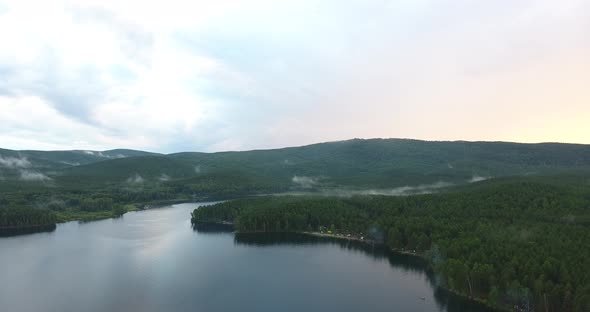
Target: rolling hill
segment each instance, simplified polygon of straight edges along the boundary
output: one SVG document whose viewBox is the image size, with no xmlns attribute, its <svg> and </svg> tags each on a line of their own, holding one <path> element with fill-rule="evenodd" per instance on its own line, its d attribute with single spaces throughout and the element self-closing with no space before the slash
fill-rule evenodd
<svg viewBox="0 0 590 312">
<path fill-rule="evenodd" d="M 94 163 L 107 160 L 123 158 L 153 155 L 158 155 L 155 153 L 125 149 L 119 149 L 103 151 L 78 150 L 64 151 L 47 151 L 25 150 L 16 150 L 0 149 L 0 168 L 11 169 L 18 167 L 45 169 L 58 169 Z"/>
<path fill-rule="evenodd" d="M 87 151 L 20 151 L 0 150 L 4 166 L 0 166 L 3 183 L 19 181 L 32 183 L 41 181 L 50 186 L 87 187 L 144 183 L 163 183 L 174 185 L 210 183 L 221 187 L 234 184 L 258 185 L 271 191 L 304 190 L 328 188 L 380 189 L 410 186 L 465 184 L 494 177 L 549 174 L 564 171 L 585 171 L 590 169 L 590 145 L 552 143 L 528 144 L 497 142 L 436 142 L 400 139 L 349 140 L 278 149 L 235 152 L 201 153 L 186 152 L 164 155 L 132 150 L 115 150 L 99 152 Z"/>
</svg>

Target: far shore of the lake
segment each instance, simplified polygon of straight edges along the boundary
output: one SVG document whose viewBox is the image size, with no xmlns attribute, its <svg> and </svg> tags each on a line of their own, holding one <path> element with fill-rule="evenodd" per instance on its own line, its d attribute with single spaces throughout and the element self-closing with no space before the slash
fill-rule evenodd
<svg viewBox="0 0 590 312">
<path fill-rule="evenodd" d="M 194 201 L 186 199 L 173 199 L 171 200 L 162 200 L 136 203 L 125 205 L 125 210 L 123 214 L 118 214 L 112 210 L 91 211 L 71 210 L 57 211 L 55 212 L 57 219 L 55 223 L 51 224 L 42 224 L 18 226 L 14 226 L 0 227 L 0 236 L 13 236 L 31 234 L 41 232 L 46 232 L 54 230 L 58 224 L 77 221 L 83 223 L 98 221 L 102 220 L 118 218 L 129 212 L 155 209 L 181 203 L 194 203 Z"/>
<path fill-rule="evenodd" d="M 121 215 L 117 215 L 111 210 L 107 210 L 92 212 L 73 210 L 75 211 L 56 212 L 58 219 L 57 224 L 74 221 L 85 222 L 90 222 L 121 217 Z M 143 202 L 126 205 L 126 209 L 125 213 L 135 211 L 154 209 L 182 203 L 192 203 L 193 201 L 186 199 L 174 199 L 170 200 L 164 200 Z"/>
</svg>

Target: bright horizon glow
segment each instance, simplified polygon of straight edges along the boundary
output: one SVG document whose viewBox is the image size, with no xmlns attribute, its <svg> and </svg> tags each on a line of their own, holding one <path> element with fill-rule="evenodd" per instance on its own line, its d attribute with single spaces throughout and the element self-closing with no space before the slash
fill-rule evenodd
<svg viewBox="0 0 590 312">
<path fill-rule="evenodd" d="M 432 142 L 464 142 L 475 143 L 479 142 L 498 143 L 506 143 L 529 144 L 533 145 L 536 144 L 561 144 L 584 145 L 590 145 L 590 144 L 585 143 L 550 141 L 528 142 L 505 141 L 499 140 L 464 140 L 460 139 L 454 140 L 431 140 L 411 138 L 396 138 L 382 137 L 362 138 L 353 138 L 331 141 L 322 141 L 299 145 L 293 145 L 277 146 L 265 148 L 254 148 L 238 149 L 234 150 L 230 149 L 226 150 L 209 151 L 189 150 L 181 150 L 170 152 L 161 152 L 145 149 L 144 150 L 124 147 L 117 147 L 101 150 L 81 149 L 75 148 L 71 149 L 67 148 L 59 149 L 61 148 L 53 149 L 49 148 L 45 149 L 27 149 L 7 148 L 16 151 L 72 151 L 95 152 L 103 152 L 113 150 L 124 149 L 163 154 L 163 155 L 187 152 L 216 153 L 250 151 L 271 150 L 307 146 L 311 145 L 329 143 L 346 141 L 358 139 L 364 140 L 379 139 L 391 139 L 410 140 Z M 0 147 L 1 148 L 8 149 L 5 147 Z"/>
<path fill-rule="evenodd" d="M 582 0 L 540 0 L 479 2 L 458 0 L 380 1 L 241 1 L 223 0 L 212 3 L 208 1 L 68 1 L 0 0 L 0 148 L 54 150 L 102 150 L 126 148 L 168 153 L 186 151 L 214 151 L 267 149 L 357 138 L 406 138 L 435 141 L 502 141 L 528 143 L 553 142 L 590 144 L 590 2 Z"/>
</svg>

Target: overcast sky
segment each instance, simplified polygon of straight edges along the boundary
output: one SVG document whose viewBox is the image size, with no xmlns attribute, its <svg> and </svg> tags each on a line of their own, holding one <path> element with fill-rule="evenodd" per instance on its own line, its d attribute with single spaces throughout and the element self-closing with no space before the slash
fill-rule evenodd
<svg viewBox="0 0 590 312">
<path fill-rule="evenodd" d="M 131 148 L 162 152 L 237 150 L 289 146 L 352 138 L 397 137 L 436 140 L 497 140 L 527 142 L 552 141 L 590 143 L 590 0 L 519 0 L 469 1 L 417 0 L 395 1 L 256 1 L 124 1 L 4 1 L 0 0 L 0 147 L 15 149 L 92 149 Z"/>
</svg>

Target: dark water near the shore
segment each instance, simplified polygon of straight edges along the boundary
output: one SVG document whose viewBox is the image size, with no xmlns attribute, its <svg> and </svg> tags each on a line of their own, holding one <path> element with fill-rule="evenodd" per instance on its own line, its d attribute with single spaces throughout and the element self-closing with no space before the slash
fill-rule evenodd
<svg viewBox="0 0 590 312">
<path fill-rule="evenodd" d="M 122 218 L 82 224 L 74 222 L 58 225 L 55 232 L 0 238 L 0 311 L 7 311 L 246 311 L 487 311 L 480 307 L 436 289 L 420 260 L 409 256 L 391 255 L 381 250 L 357 243 L 298 235 L 235 234 L 212 229 L 197 232 L 191 228 L 189 213 L 199 204 L 180 204 L 172 207 L 129 213 Z"/>
</svg>

